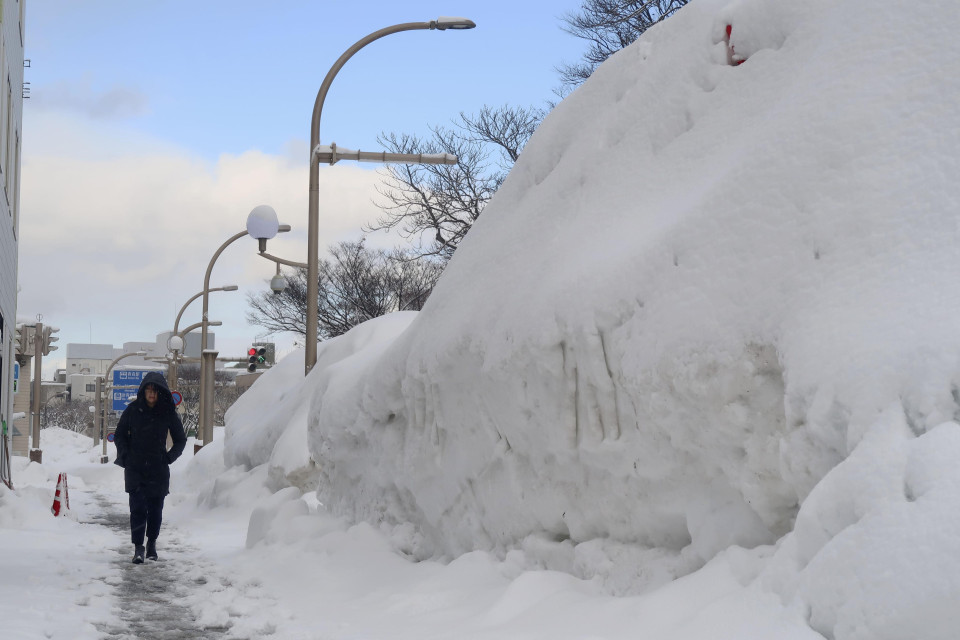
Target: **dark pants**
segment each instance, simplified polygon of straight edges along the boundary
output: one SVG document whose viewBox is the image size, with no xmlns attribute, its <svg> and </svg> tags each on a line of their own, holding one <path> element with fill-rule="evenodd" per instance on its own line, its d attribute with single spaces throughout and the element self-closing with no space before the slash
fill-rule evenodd
<svg viewBox="0 0 960 640">
<path fill-rule="evenodd" d="M 162 520 L 162 512 L 165 496 L 155 497 L 146 496 L 142 489 L 129 495 L 131 538 L 133 544 L 140 546 L 144 545 L 144 534 L 149 539 L 156 539 L 160 531 Z"/>
</svg>

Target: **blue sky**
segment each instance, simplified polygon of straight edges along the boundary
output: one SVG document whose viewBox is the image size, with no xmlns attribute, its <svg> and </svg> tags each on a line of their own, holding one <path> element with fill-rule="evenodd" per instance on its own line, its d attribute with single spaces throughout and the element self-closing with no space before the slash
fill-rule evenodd
<svg viewBox="0 0 960 640">
<path fill-rule="evenodd" d="M 336 78 L 326 102 L 320 136 L 345 146 L 374 148 L 379 131 L 425 131 L 428 124 L 446 123 L 460 111 L 474 112 L 484 104 L 542 105 L 557 84 L 556 65 L 576 58 L 582 43 L 561 30 L 559 16 L 578 7 L 577 1 L 524 3 L 495 0 L 476 2 L 350 2 L 171 0 L 161 2 L 45 0 L 28 4 L 26 51 L 33 64 L 28 73 L 35 108 L 69 108 L 82 110 L 93 117 L 124 122 L 127 126 L 177 143 L 208 158 L 255 149 L 270 153 L 286 153 L 292 140 L 306 140 L 314 99 L 328 68 L 347 47 L 366 34 L 394 23 L 429 20 L 443 14 L 469 17 L 479 25 L 474 31 L 417 31 L 395 34 L 369 45 L 352 58 Z"/>
<path fill-rule="evenodd" d="M 369 33 L 393 24 L 453 15 L 471 18 L 479 25 L 471 31 L 416 31 L 393 34 L 369 45 L 350 60 L 335 79 L 324 107 L 320 139 L 350 148 L 377 149 L 376 136 L 384 131 L 428 135 L 430 125 L 446 124 L 461 112 L 474 113 L 484 105 L 544 106 L 558 85 L 557 66 L 577 59 L 585 44 L 561 30 L 560 15 L 578 9 L 579 1 L 517 3 L 500 0 L 457 2 L 346 2 L 186 0 L 37 0 L 27 5 L 25 42 L 31 98 L 24 103 L 24 120 L 18 317 L 31 318 L 42 312 L 46 322 L 61 327 L 61 342 L 113 343 L 147 340 L 170 328 L 182 303 L 201 289 L 208 260 L 223 241 L 244 227 L 247 212 L 259 204 L 271 204 L 294 231 L 271 243 L 270 252 L 297 261 L 306 258 L 307 143 L 314 100 L 327 70 L 350 45 Z M 222 355 L 241 355 L 251 339 L 275 339 L 280 353 L 293 347 L 293 336 L 264 336 L 245 321 L 246 295 L 264 290 L 274 268 L 240 241 L 219 257 L 210 284 L 238 284 L 241 291 L 211 298 L 211 318 L 225 323 L 215 331 Z M 376 167 L 341 164 L 321 169 L 321 250 L 336 241 L 361 238 L 363 225 L 376 219 Z M 369 242 L 384 247 L 402 243 L 400 238 L 378 235 Z M 63 348 L 44 363 L 49 371 L 64 357 Z M 184 314 L 184 325 L 196 322 L 200 305 Z"/>
</svg>

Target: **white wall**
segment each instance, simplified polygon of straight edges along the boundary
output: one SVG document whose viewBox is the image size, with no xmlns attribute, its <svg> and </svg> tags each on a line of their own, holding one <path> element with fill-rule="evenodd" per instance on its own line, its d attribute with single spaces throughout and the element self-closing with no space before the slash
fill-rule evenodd
<svg viewBox="0 0 960 640">
<path fill-rule="evenodd" d="M 66 365 L 66 375 L 69 377 L 75 374 L 87 373 L 92 374 L 104 374 L 107 368 L 112 360 L 98 359 L 72 358 L 67 360 Z"/>
<path fill-rule="evenodd" d="M 71 390 L 71 401 L 82 400 L 93 400 L 95 397 L 95 386 L 89 391 L 87 391 L 87 385 L 95 385 L 97 376 L 95 375 L 86 375 L 76 374 L 67 376 L 67 384 Z"/>
<path fill-rule="evenodd" d="M 12 343 L 16 321 L 16 301 L 18 277 L 17 263 L 18 257 L 20 154 L 22 131 L 23 44 L 24 26 L 21 21 L 26 0 L 6 0 L 2 5 L 0 32 L 0 170 L 2 174 L 0 181 L 0 314 L 3 318 L 3 339 L 0 345 L 2 398 L 0 402 L 0 418 L 10 423 L 13 410 L 12 381 L 13 353 Z"/>
</svg>

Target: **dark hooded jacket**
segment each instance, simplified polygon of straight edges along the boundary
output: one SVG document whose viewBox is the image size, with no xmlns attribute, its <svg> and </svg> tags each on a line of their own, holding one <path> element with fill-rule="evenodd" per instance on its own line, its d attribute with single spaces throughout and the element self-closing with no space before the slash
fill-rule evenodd
<svg viewBox="0 0 960 640">
<path fill-rule="evenodd" d="M 123 412 L 116 428 L 115 441 L 117 456 L 115 463 L 125 469 L 125 492 L 132 493 L 143 490 L 147 496 L 159 497 L 169 494 L 169 465 L 181 455 L 186 445 L 186 438 L 181 421 L 175 409 L 171 393 L 162 374 L 158 372 L 149 372 L 142 381 L 136 397 Z M 158 399 L 153 409 L 148 406 L 145 397 L 145 387 L 152 383 L 158 390 Z M 166 443 L 168 431 L 173 441 L 173 447 L 167 452 Z"/>
</svg>

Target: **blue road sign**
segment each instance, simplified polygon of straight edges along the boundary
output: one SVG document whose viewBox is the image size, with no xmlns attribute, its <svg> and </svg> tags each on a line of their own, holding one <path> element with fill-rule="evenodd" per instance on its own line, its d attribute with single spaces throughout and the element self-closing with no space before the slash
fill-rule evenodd
<svg viewBox="0 0 960 640">
<path fill-rule="evenodd" d="M 137 397 L 137 389 L 114 389 L 112 392 L 112 411 L 122 411 Z"/>
<path fill-rule="evenodd" d="M 19 376 L 20 372 L 20 366 L 18 362 L 14 362 L 13 387 L 13 393 L 17 393 L 18 389 Z"/>
<path fill-rule="evenodd" d="M 112 411 L 123 411 L 126 407 L 137 395 L 138 388 L 144 377 L 153 370 L 149 369 L 145 370 L 122 369 L 112 371 L 113 375 L 112 406 Z M 132 387 L 134 388 L 125 389 L 116 387 Z"/>
<path fill-rule="evenodd" d="M 113 373 L 113 386 L 120 386 L 139 385 L 149 372 L 156 370 L 152 369 L 143 370 L 123 369 L 114 369 Z"/>
</svg>

